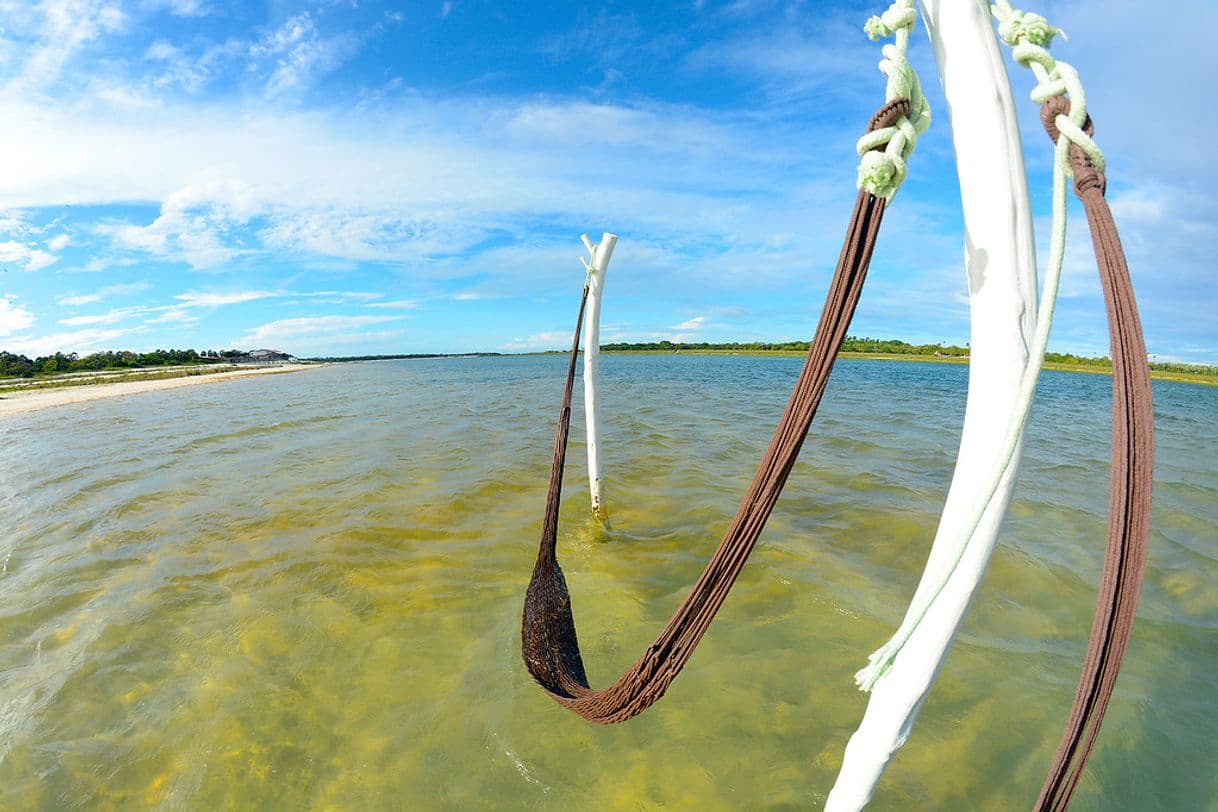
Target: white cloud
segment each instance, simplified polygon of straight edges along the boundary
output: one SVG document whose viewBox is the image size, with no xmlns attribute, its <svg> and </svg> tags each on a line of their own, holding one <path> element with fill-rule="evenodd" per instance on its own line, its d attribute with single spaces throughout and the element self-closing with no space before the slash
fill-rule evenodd
<svg viewBox="0 0 1218 812">
<path fill-rule="evenodd" d="M 364 306 L 372 308 L 404 310 L 417 308 L 417 301 L 413 299 L 403 299 L 392 301 L 369 303 Z"/>
<path fill-rule="evenodd" d="M 169 61 L 180 57 L 182 53 L 180 49 L 165 40 L 157 40 L 150 45 L 145 51 L 144 58 L 151 61 Z"/>
<path fill-rule="evenodd" d="M 282 296 L 282 293 L 256 290 L 225 293 L 209 292 L 189 292 L 177 295 L 173 298 L 183 302 L 184 306 L 201 307 L 215 307 L 243 303 L 257 300 Z"/>
<path fill-rule="evenodd" d="M 151 224 L 108 223 L 99 230 L 120 248 L 186 260 L 196 267 L 212 267 L 247 249 L 282 250 L 357 260 L 404 261 L 463 251 L 482 242 L 489 232 L 520 231 L 519 219 L 547 211 L 577 223 L 604 222 L 646 233 L 721 235 L 764 241 L 776 229 L 804 234 L 807 220 L 802 211 L 775 212 L 797 183 L 816 176 L 791 164 L 796 151 L 746 121 L 720 121 L 686 110 L 644 111 L 577 104 L 494 105 L 415 100 L 399 113 L 362 115 L 359 120 L 322 114 L 260 113 L 232 107 L 205 109 L 179 105 L 102 119 L 83 109 L 24 104 L 0 97 L 0 117 L 12 123 L 6 136 L 27 159 L 12 168 L 0 193 L 0 206 L 20 207 L 122 201 L 164 200 L 160 214 Z M 259 245 L 239 240 L 256 218 L 267 224 L 258 231 Z M 736 182 L 725 200 L 721 176 L 749 177 L 747 183 Z M 730 200 L 743 192 L 755 197 L 748 208 Z M 589 117 L 607 126 L 590 129 Z M 670 159 L 680 148 L 684 160 Z"/>
<path fill-rule="evenodd" d="M 200 320 L 194 311 L 189 310 L 186 306 L 181 307 L 157 308 L 161 315 L 143 322 L 147 325 L 174 324 L 179 325 L 189 325 L 198 323 Z"/>
<path fill-rule="evenodd" d="M 531 335 L 526 338 L 517 338 L 512 341 L 502 344 L 500 348 L 507 351 L 520 351 L 568 349 L 572 341 L 572 334 L 568 331 L 545 331 Z"/>
<path fill-rule="evenodd" d="M 681 331 L 692 331 L 701 329 L 707 321 L 708 316 L 697 316 L 679 324 L 671 327 L 670 329 Z"/>
<path fill-rule="evenodd" d="M 7 263 L 19 263 L 24 265 L 25 270 L 31 272 L 40 270 L 53 264 L 58 261 L 58 257 L 47 252 L 15 241 L 0 242 L 0 262 Z"/>
<path fill-rule="evenodd" d="M 1114 216 L 1119 222 L 1136 220 L 1143 221 L 1160 221 L 1164 214 L 1164 205 L 1162 199 L 1147 190 L 1138 190 L 1128 190 L 1114 196 L 1110 200 L 1110 207 Z"/>
<path fill-rule="evenodd" d="M 56 252 L 61 251 L 69 245 L 71 240 L 70 236 L 66 234 L 60 234 L 47 242 L 47 246 L 51 251 Z"/>
<path fill-rule="evenodd" d="M 76 316 L 59 320 L 60 324 L 74 327 L 83 326 L 115 324 L 142 313 L 149 312 L 147 308 L 119 308 L 100 314 Z"/>
<path fill-rule="evenodd" d="M 165 199 L 158 217 L 148 227 L 108 222 L 98 227 L 98 232 L 112 238 L 118 246 L 185 261 L 195 268 L 205 268 L 221 264 L 241 254 L 244 250 L 232 244 L 230 233 L 236 227 L 244 225 L 262 209 L 249 186 L 241 181 L 226 180 L 191 184 L 176 190 Z"/>
<path fill-rule="evenodd" d="M 381 298 L 385 295 L 379 292 L 365 291 L 340 291 L 326 290 L 324 291 L 308 292 L 285 294 L 283 295 L 288 295 L 308 297 L 321 297 L 330 298 L 339 301 L 361 301 L 366 302 Z"/>
<path fill-rule="evenodd" d="M 92 304 L 109 297 L 129 294 L 143 291 L 151 287 L 146 283 L 130 283 L 109 286 L 102 288 L 91 294 L 62 296 L 56 300 L 57 305 L 71 307 Z"/>
<path fill-rule="evenodd" d="M 36 322 L 34 317 L 25 307 L 14 304 L 9 298 L 0 298 L 0 337 L 8 336 L 32 326 Z"/>
<path fill-rule="evenodd" d="M 361 332 L 361 328 L 399 320 L 400 316 L 312 316 L 278 320 L 259 326 L 232 342 L 234 346 L 285 344 L 303 339 L 313 346 L 321 342 L 339 342 Z"/>
<path fill-rule="evenodd" d="M 281 26 L 250 46 L 249 55 L 254 61 L 266 61 L 273 65 L 265 87 L 268 96 L 276 97 L 307 87 L 315 78 L 335 70 L 358 50 L 358 41 L 350 35 L 322 36 L 310 14 L 305 12 L 289 19 Z"/>
<path fill-rule="evenodd" d="M 115 32 L 123 28 L 124 16 L 119 6 L 95 0 L 44 0 L 37 8 L 42 16 L 37 42 L 31 49 L 20 74 L 12 83 L 19 88 L 43 88 L 55 82 L 72 56 L 85 44 L 105 33 Z"/>
<path fill-rule="evenodd" d="M 99 81 L 90 82 L 91 92 L 94 98 L 107 104 L 111 107 L 130 110 L 137 108 L 153 108 L 159 106 L 160 101 L 154 96 L 144 92 L 139 89 L 118 84 L 109 84 Z"/>
<path fill-rule="evenodd" d="M 177 16 L 190 17 L 203 16 L 212 13 L 212 8 L 202 0 L 156 0 L 152 5 L 156 7 L 164 8 L 170 13 Z"/>
<path fill-rule="evenodd" d="M 117 348 L 116 339 L 143 331 L 142 326 L 132 328 L 102 330 L 94 329 L 58 333 L 40 337 L 18 337 L 9 342 L 9 351 L 33 357 L 43 356 L 61 352 L 77 352 L 83 354 Z"/>
</svg>

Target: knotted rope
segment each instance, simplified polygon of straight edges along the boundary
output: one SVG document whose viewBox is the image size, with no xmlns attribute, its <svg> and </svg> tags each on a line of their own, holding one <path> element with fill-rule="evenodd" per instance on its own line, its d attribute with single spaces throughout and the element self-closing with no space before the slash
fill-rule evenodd
<svg viewBox="0 0 1218 812">
<path fill-rule="evenodd" d="M 1099 173 L 1104 173 L 1106 165 L 1103 153 L 1086 131 L 1084 125 L 1087 120 L 1086 96 L 1077 72 L 1070 64 L 1055 59 L 1048 50 L 1055 35 L 1068 39 L 1062 30 L 1053 26 L 1041 15 L 1019 11 L 1012 8 L 1008 0 L 996 0 L 990 11 L 999 23 L 998 31 L 1002 41 L 1012 48 L 1012 57 L 1018 63 L 1030 69 L 1039 82 L 1030 94 L 1033 101 L 1042 105 L 1051 99 L 1068 97 L 1071 103 L 1068 107 L 1069 113 L 1056 113 L 1054 121 L 1056 129 L 1067 141 L 1063 144 L 1054 138 L 1055 149 L 1063 154 L 1072 143 L 1086 155 Z M 1074 177 L 1071 162 L 1067 156 L 1063 161 L 1068 177 Z"/>
<path fill-rule="evenodd" d="M 867 133 L 857 142 L 856 149 L 861 158 L 858 170 L 858 187 L 890 202 L 907 176 L 906 162 L 916 146 L 918 137 L 928 129 L 931 117 L 929 105 L 922 93 L 919 78 L 906 58 L 910 35 L 917 18 L 913 0 L 896 0 L 882 15 L 870 17 L 863 29 L 872 41 L 894 36 L 894 43 L 884 45 L 879 69 L 887 77 L 886 100 L 907 99 L 911 111 L 888 126 Z"/>
</svg>

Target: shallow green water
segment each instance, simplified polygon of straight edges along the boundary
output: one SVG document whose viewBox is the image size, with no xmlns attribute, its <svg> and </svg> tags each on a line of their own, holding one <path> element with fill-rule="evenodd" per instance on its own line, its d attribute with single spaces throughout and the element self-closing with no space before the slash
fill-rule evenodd
<svg viewBox="0 0 1218 812">
<path fill-rule="evenodd" d="M 553 704 L 532 684 L 518 658 L 519 611 L 535 550 L 564 360 L 560 357 L 370 363 L 130 397 L 28 414 L 0 425 L 0 809 L 522 809 L 773 808 L 820 806 L 865 703 L 850 676 L 895 627 L 920 573 L 954 463 L 967 370 L 959 366 L 843 361 L 782 501 L 718 621 L 664 700 L 637 720 L 612 728 L 591 726 Z M 888 770 L 872 809 L 1021 809 L 1031 805 L 1059 736 L 1086 644 L 1107 520 L 1108 378 L 1045 372 L 1019 487 L 988 577 L 910 741 Z M 724 531 L 798 371 L 798 359 L 615 357 L 603 360 L 610 535 L 589 524 L 579 419 L 574 427 L 560 544 L 593 685 L 606 684 L 630 663 L 675 608 Z M 1147 584 L 1129 656 L 1074 809 L 1218 810 L 1218 389 L 1156 383 L 1158 460 Z"/>
</svg>

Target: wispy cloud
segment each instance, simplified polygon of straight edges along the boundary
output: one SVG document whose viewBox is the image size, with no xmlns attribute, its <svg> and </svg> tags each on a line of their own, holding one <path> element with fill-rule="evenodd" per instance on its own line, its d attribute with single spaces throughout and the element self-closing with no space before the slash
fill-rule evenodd
<svg viewBox="0 0 1218 812">
<path fill-rule="evenodd" d="M 316 78 L 334 70 L 356 53 L 359 45 L 357 38 L 349 34 L 325 36 L 320 33 L 311 14 L 306 12 L 290 18 L 280 27 L 268 33 L 249 47 L 249 56 L 255 63 L 264 62 L 272 66 L 265 87 L 268 96 L 277 97 L 298 91 L 312 83 Z"/>
<path fill-rule="evenodd" d="M 557 331 L 545 331 L 531 335 L 525 338 L 516 338 L 499 346 L 501 350 L 513 352 L 560 349 L 565 345 L 570 345 L 572 339 L 571 332 Z"/>
<path fill-rule="evenodd" d="M 150 311 L 146 308 L 136 307 L 134 308 L 118 308 L 105 313 L 70 317 L 59 320 L 60 324 L 67 326 L 83 326 L 115 324 Z"/>
<path fill-rule="evenodd" d="M 58 352 L 77 352 L 83 354 L 109 349 L 117 349 L 119 340 L 143 331 L 143 326 L 138 327 L 107 329 L 90 329 L 56 333 L 38 337 L 24 336 L 16 336 L 6 342 L 11 351 L 33 357 L 48 355 Z"/>
<path fill-rule="evenodd" d="M 400 320 L 400 316 L 312 316 L 273 321 L 255 328 L 233 342 L 237 346 L 280 344 L 291 341 L 299 344 L 303 340 L 313 343 L 320 341 L 334 342 L 358 334 L 366 327 Z"/>
<path fill-rule="evenodd" d="M 56 300 L 57 305 L 70 307 L 87 305 L 99 302 L 107 298 L 145 291 L 151 287 L 148 283 L 129 283 L 107 286 L 102 288 L 91 294 L 62 296 Z"/>
<path fill-rule="evenodd" d="M 707 321 L 708 316 L 697 316 L 679 324 L 672 326 L 671 329 L 681 331 L 692 331 L 701 329 Z"/>
<path fill-rule="evenodd" d="M 189 292 L 177 295 L 173 297 L 187 306 L 198 307 L 218 307 L 228 305 L 238 304 L 285 295 L 278 292 L 255 290 L 222 293 L 218 292 Z"/>
<path fill-rule="evenodd" d="M 18 23 L 32 24 L 34 37 L 20 72 L 10 85 L 13 90 L 35 90 L 47 87 L 57 81 L 69 60 L 85 44 L 105 34 L 119 31 L 123 26 L 125 19 L 119 3 L 95 0 L 43 0 L 36 7 L 31 3 L 25 19 L 18 19 Z"/>
</svg>

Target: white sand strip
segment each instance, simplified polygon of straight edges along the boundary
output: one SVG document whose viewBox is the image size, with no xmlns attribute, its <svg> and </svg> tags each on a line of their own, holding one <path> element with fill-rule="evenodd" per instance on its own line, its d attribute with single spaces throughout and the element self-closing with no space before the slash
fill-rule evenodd
<svg viewBox="0 0 1218 812">
<path fill-rule="evenodd" d="M 326 364 L 285 364 L 274 366 L 238 369 L 230 371 L 155 380 L 138 380 L 109 383 L 86 384 L 31 391 L 13 391 L 0 393 L 0 418 L 51 407 L 139 393 L 164 390 L 262 375 L 283 373 L 322 368 Z"/>
</svg>

